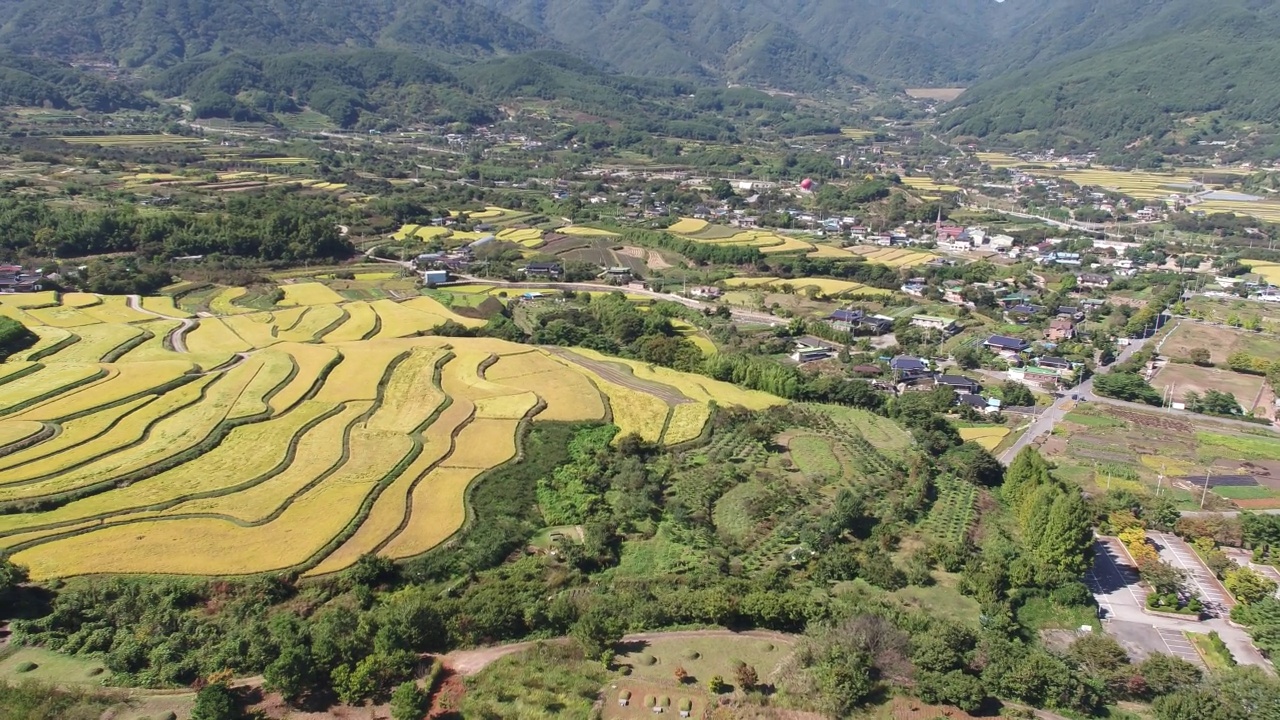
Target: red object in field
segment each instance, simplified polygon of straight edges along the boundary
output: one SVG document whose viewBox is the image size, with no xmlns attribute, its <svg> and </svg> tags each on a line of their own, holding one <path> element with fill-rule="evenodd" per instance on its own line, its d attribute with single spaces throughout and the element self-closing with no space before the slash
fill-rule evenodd
<svg viewBox="0 0 1280 720">
<path fill-rule="evenodd" d="M 800 187 L 805 190 L 811 190 L 814 184 L 811 178 L 804 178 L 800 184 Z"/>
</svg>

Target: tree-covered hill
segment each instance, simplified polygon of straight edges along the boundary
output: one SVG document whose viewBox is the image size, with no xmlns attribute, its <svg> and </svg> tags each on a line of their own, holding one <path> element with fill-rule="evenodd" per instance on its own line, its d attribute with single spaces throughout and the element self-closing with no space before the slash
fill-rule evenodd
<svg viewBox="0 0 1280 720">
<path fill-rule="evenodd" d="M 120 83 L 111 82 L 81 71 L 60 62 L 11 54 L 0 54 L 0 102 L 13 105 L 46 106 L 61 109 L 74 107 L 109 112 L 124 108 L 141 108 L 150 105 L 150 101 Z"/>
<path fill-rule="evenodd" d="M 440 50 L 472 57 L 523 52 L 555 45 L 551 41 L 489 9 L 465 0 L 242 0 L 209 3 L 205 0 L 10 0 L 0 4 L 0 46 L 18 53 L 56 57 L 105 56 L 127 67 L 166 66 L 186 60 L 227 54 L 235 51 L 272 54 L 306 48 L 326 48 L 390 46 Z"/>
<path fill-rule="evenodd" d="M 1154 40 L 1138 41 L 1114 50 L 1083 55 L 1053 68 L 1032 67 L 974 87 L 955 103 L 955 109 L 944 118 L 942 126 L 959 134 L 981 137 L 1020 135 L 1034 144 L 1063 149 L 1077 143 L 1085 147 L 1118 148 L 1139 140 L 1150 146 L 1172 141 L 1170 136 L 1188 117 L 1209 114 L 1225 122 L 1270 123 L 1280 116 L 1280 82 L 1274 70 L 1280 66 L 1280 19 L 1272 6 L 1261 12 L 1225 3 L 1217 5 L 1214 17 L 1201 26 Z"/>
<path fill-rule="evenodd" d="M 891 88 L 964 85 L 971 88 L 945 117 L 944 127 L 960 135 L 997 136 L 1028 144 L 1118 148 L 1143 139 L 1158 147 L 1187 115 L 1211 113 L 1228 122 L 1269 121 L 1280 102 L 1280 81 L 1272 78 L 1280 10 L 1274 0 L 781 0 L 346 0 L 6 0 L 0 3 L 0 52 L 58 60 L 107 59 L 137 71 L 159 94 L 188 97 L 201 113 L 253 118 L 310 105 L 347 127 L 369 114 L 395 108 L 400 116 L 484 121 L 495 102 L 515 95 L 576 100 L 582 110 L 635 108 L 685 81 L 708 87 L 728 82 L 820 93 L 870 85 Z M 92 107 L 128 106 L 140 100 L 67 74 L 0 63 L 0 91 L 19 102 Z M 625 76 L 680 79 L 650 86 Z M 542 50 L 569 53 L 555 58 L 528 55 Z"/>
</svg>

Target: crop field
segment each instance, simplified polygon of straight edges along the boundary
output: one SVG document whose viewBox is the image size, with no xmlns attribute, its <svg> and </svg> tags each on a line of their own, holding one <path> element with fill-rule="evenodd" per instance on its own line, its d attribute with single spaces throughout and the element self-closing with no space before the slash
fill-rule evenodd
<svg viewBox="0 0 1280 720">
<path fill-rule="evenodd" d="M 123 135 L 81 136 L 65 136 L 49 138 L 71 144 L 94 144 L 108 147 L 113 146 L 140 146 L 204 144 L 208 141 L 201 138 L 196 138 L 172 135 Z"/>
<path fill-rule="evenodd" d="M 902 177 L 902 183 L 908 187 L 919 190 L 942 192 L 959 192 L 961 188 L 952 184 L 940 183 L 929 177 Z"/>
<path fill-rule="evenodd" d="M 1064 179 L 1082 186 L 1095 186 L 1121 193 L 1138 199 L 1153 200 L 1164 198 L 1176 193 L 1187 193 L 1199 183 L 1189 175 L 1164 174 L 1139 171 L 1126 172 L 1095 168 L 1080 170 L 1031 170 L 1031 174 L 1044 175 Z"/>
<path fill-rule="evenodd" d="M 856 253 L 863 255 L 868 261 L 882 264 L 892 267 L 907 268 L 922 264 L 933 259 L 933 255 L 924 252 L 867 246 L 855 248 Z"/>
<path fill-rule="evenodd" d="M 242 307 L 234 304 L 235 300 L 247 295 L 247 289 L 243 287 L 228 287 L 219 292 L 209 303 L 210 312 L 220 315 L 230 315 L 253 312 L 251 308 Z"/>
<path fill-rule="evenodd" d="M 1224 364 L 1229 356 L 1238 352 L 1244 352 L 1258 357 L 1271 358 L 1280 356 L 1280 338 L 1267 334 L 1257 333 L 1235 328 L 1184 321 L 1178 324 L 1160 346 L 1161 354 L 1175 359 L 1190 360 L 1192 350 L 1202 348 L 1210 352 L 1210 363 Z M 1239 313 L 1241 317 L 1248 317 L 1248 311 Z"/>
<path fill-rule="evenodd" d="M 938 497 L 930 511 L 925 523 L 925 528 L 938 539 L 948 543 L 956 544 L 963 541 L 971 526 L 977 492 L 976 487 L 969 483 L 949 478 L 939 482 Z"/>
<path fill-rule="evenodd" d="M 1270 283 L 1276 285 L 1280 285 L 1280 263 L 1252 260 L 1243 260 L 1242 263 L 1250 268 L 1251 271 L 1260 275 Z M 1274 222 L 1280 222 L 1279 219 Z"/>
<path fill-rule="evenodd" d="M 808 287 L 813 287 L 823 294 L 832 297 L 847 295 L 891 295 L 891 290 L 872 287 L 850 281 L 826 278 L 781 278 L 765 277 L 763 278 L 734 278 L 724 281 L 725 285 L 731 287 L 750 287 L 754 288 L 771 287 L 779 290 L 786 286 L 790 286 L 792 292 L 803 294 Z"/>
<path fill-rule="evenodd" d="M 1188 364 L 1170 363 L 1160 370 L 1150 383 L 1161 392 L 1171 392 L 1175 401 L 1184 401 L 1188 392 L 1195 392 L 1201 395 L 1207 390 L 1211 389 L 1233 395 L 1246 413 L 1251 412 L 1259 399 L 1265 383 L 1265 378 L 1261 376 L 1244 374 L 1222 369 L 1201 367 Z"/>
<path fill-rule="evenodd" d="M 521 428 L 530 421 L 612 421 L 655 442 L 678 443 L 699 437 L 710 416 L 710 403 L 764 407 L 780 400 L 705 378 L 598 356 L 571 361 L 540 348 L 491 339 L 414 336 L 453 315 L 428 297 L 404 302 L 324 303 L 205 319 L 185 337 L 188 354 L 162 344 L 181 322 L 149 315 L 137 322 L 104 322 L 64 329 L 35 325 L 45 342 L 91 329 L 102 337 L 151 336 L 112 361 L 73 361 L 72 350 L 110 344 L 83 339 L 34 363 L 16 358 L 0 365 L 0 447 L 30 443 L 0 457 L 0 543 L 39 578 L 100 573 L 235 575 L 290 569 L 318 576 L 341 570 L 369 551 L 401 559 L 426 552 L 456 533 L 466 521 L 465 490 L 488 471 L 519 456 Z M 119 298 L 78 296 L 46 310 L 128 309 Z M 390 323 L 410 330 L 403 338 L 361 339 Z M 211 354 L 244 356 L 214 365 L 200 361 Z"/>
<path fill-rule="evenodd" d="M 1268 222 L 1280 222 L 1280 203 L 1261 200 L 1257 201 L 1223 200 L 1210 199 L 1201 201 L 1192 206 L 1192 208 L 1209 214 L 1222 213 L 1230 213 L 1245 216 L 1250 216 Z"/>
<path fill-rule="evenodd" d="M 1007 427 L 978 427 L 960 428 L 959 433 L 962 440 L 966 441 L 973 441 L 989 451 L 993 451 L 1010 432 Z"/>
<path fill-rule="evenodd" d="M 315 282 L 301 283 L 287 284 L 280 286 L 285 296 L 280 305 L 316 305 L 333 304 L 342 302 L 343 298 L 325 285 Z"/>
<path fill-rule="evenodd" d="M 586 237 L 619 237 L 619 234 L 611 231 L 584 226 L 576 225 L 558 228 L 554 232 L 567 235 Z"/>
<path fill-rule="evenodd" d="M 994 169 L 1022 167 L 1028 164 L 1013 156 L 997 152 L 978 152 L 974 154 L 981 163 L 988 165 Z"/>
</svg>

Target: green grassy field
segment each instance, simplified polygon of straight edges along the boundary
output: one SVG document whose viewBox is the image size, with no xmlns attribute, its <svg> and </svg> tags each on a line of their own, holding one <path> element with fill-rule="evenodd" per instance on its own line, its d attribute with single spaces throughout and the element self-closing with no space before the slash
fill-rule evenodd
<svg viewBox="0 0 1280 720">
<path fill-rule="evenodd" d="M 60 654 L 40 648 L 20 647 L 0 661 L 0 680 L 11 682 L 30 680 L 67 685 L 100 685 L 103 678 L 110 674 L 104 672 L 104 667 L 101 661 Z M 20 673 L 17 669 L 27 663 L 35 663 L 35 669 Z"/>
</svg>

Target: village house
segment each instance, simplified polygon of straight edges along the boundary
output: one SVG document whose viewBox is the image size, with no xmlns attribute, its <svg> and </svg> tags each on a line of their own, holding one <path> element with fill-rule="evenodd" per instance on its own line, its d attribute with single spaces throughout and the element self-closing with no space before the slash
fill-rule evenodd
<svg viewBox="0 0 1280 720">
<path fill-rule="evenodd" d="M 984 346 L 998 353 L 1004 352 L 1015 353 L 1025 352 L 1030 347 L 1027 342 L 1019 338 L 1000 335 L 990 335 L 983 343 Z"/>
<path fill-rule="evenodd" d="M 893 319 L 886 316 L 869 314 L 862 310 L 843 309 L 835 311 L 825 319 L 833 329 L 843 332 L 852 332 L 862 331 L 877 335 L 889 332 L 893 325 Z"/>
<path fill-rule="evenodd" d="M 1072 339 L 1075 335 L 1075 326 L 1072 319 L 1061 317 L 1055 317 L 1050 322 L 1049 326 L 1045 332 L 1045 338 L 1050 341 L 1059 342 Z"/>
<path fill-rule="evenodd" d="M 557 279 L 561 277 L 563 273 L 563 268 L 561 264 L 557 262 L 530 262 L 521 270 L 526 277 L 533 278 L 540 278 Z"/>
<path fill-rule="evenodd" d="M 1079 287 L 1086 288 L 1108 288 L 1111 283 L 1111 278 L 1107 276 L 1093 273 L 1083 273 L 1077 277 L 1077 283 Z"/>
<path fill-rule="evenodd" d="M 720 288 L 713 286 L 697 286 L 689 289 L 689 296 L 696 299 L 717 299 L 722 296 L 722 292 Z"/>
<path fill-rule="evenodd" d="M 1006 374 L 1009 379 L 1017 382 L 1049 389 L 1058 387 L 1063 379 L 1063 372 L 1057 369 L 1037 366 L 1027 366 L 1025 367 L 1011 367 Z"/>
<path fill-rule="evenodd" d="M 790 356 L 793 361 L 802 364 L 831 358 L 837 353 L 831 345 L 814 338 L 804 337 L 798 339 Z"/>
<path fill-rule="evenodd" d="M 978 394 L 982 389 L 980 383 L 963 376 L 942 374 L 935 377 L 934 382 L 935 386 L 943 386 L 950 387 L 958 393 L 965 393 Z"/>
<path fill-rule="evenodd" d="M 913 316 L 910 322 L 911 326 L 938 331 L 949 334 L 955 332 L 958 328 L 956 320 L 949 318 L 919 314 Z"/>
</svg>

